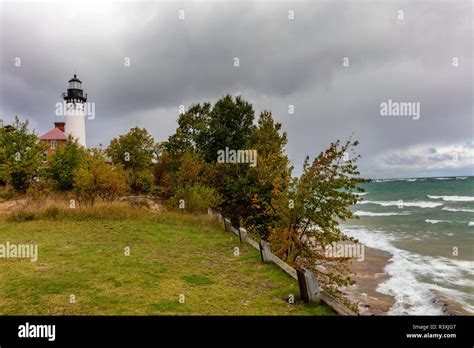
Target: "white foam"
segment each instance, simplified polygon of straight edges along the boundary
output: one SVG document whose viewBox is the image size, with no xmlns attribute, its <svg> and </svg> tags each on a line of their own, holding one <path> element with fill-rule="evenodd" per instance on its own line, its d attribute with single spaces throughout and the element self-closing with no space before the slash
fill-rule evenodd
<svg viewBox="0 0 474 348">
<path fill-rule="evenodd" d="M 456 180 L 464 180 L 468 178 L 469 177 L 456 177 Z"/>
<path fill-rule="evenodd" d="M 404 179 L 378 179 L 374 181 L 377 182 L 390 182 L 397 181 L 401 181 Z"/>
<path fill-rule="evenodd" d="M 470 221 L 468 224 L 468 226 L 474 226 L 474 221 Z"/>
<path fill-rule="evenodd" d="M 474 307 L 468 303 L 471 295 L 451 288 L 450 285 L 460 285 L 474 287 L 474 280 L 465 278 L 474 276 L 474 262 L 454 260 L 443 257 L 433 257 L 416 254 L 393 246 L 392 242 L 397 239 L 383 231 L 371 231 L 355 227 L 345 227 L 342 232 L 353 237 L 369 247 L 380 249 L 392 253 L 391 262 L 386 266 L 385 272 L 391 277 L 386 281 L 378 285 L 377 291 L 394 296 L 395 302 L 388 314 L 397 315 L 443 315 L 441 307 L 432 302 L 433 296 L 432 289 L 441 291 L 458 302 L 469 311 L 474 312 Z M 431 282 L 423 282 L 418 279 L 426 279 L 426 277 L 431 278 Z"/>
<path fill-rule="evenodd" d="M 441 199 L 444 201 L 460 201 L 465 202 L 474 201 L 474 197 L 472 196 L 442 196 L 428 195 L 427 197 L 431 199 Z"/>
<path fill-rule="evenodd" d="M 441 223 L 451 223 L 451 221 L 445 220 L 437 220 L 425 219 L 425 222 L 428 223 L 434 224 Z"/>
<path fill-rule="evenodd" d="M 435 180 L 452 180 L 453 178 L 439 177 L 440 178 L 435 178 Z"/>
<path fill-rule="evenodd" d="M 410 207 L 431 208 L 437 207 L 442 205 L 444 204 L 439 202 L 419 201 L 410 202 L 408 201 L 374 201 L 367 200 L 357 203 L 360 204 L 377 204 L 383 206 L 395 206 Z"/>
<path fill-rule="evenodd" d="M 383 212 L 379 213 L 375 212 L 357 211 L 354 214 L 358 216 L 387 216 L 406 215 L 410 215 L 410 212 L 403 212 L 399 213 L 393 212 Z"/>
<path fill-rule="evenodd" d="M 414 182 L 418 180 L 416 179 L 412 178 L 414 179 L 407 179 L 404 181 L 410 182 Z"/>
<path fill-rule="evenodd" d="M 445 206 L 442 210 L 453 212 L 473 212 L 474 214 L 474 209 L 460 208 L 452 208 Z"/>
<path fill-rule="evenodd" d="M 369 192 L 352 192 L 352 194 L 360 196 L 363 196 L 367 194 Z"/>
</svg>

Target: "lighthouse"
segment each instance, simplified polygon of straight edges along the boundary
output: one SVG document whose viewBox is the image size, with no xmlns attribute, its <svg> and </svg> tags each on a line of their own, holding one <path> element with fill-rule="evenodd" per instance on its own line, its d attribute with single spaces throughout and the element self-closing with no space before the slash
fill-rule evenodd
<svg viewBox="0 0 474 348">
<path fill-rule="evenodd" d="M 77 139 L 79 144 L 86 147 L 85 115 L 85 104 L 87 100 L 87 95 L 82 88 L 82 83 L 75 74 L 74 77 L 69 80 L 69 85 L 66 93 L 65 91 L 62 96 L 66 103 L 66 116 L 65 133 L 72 136 Z"/>
</svg>

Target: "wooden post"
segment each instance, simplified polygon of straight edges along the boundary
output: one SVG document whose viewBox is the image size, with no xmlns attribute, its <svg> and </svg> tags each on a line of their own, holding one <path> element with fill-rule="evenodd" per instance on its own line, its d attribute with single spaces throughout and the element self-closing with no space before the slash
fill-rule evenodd
<svg viewBox="0 0 474 348">
<path fill-rule="evenodd" d="M 239 236 L 239 230 L 233 226 L 231 224 L 230 229 L 231 233 L 232 232 L 237 236 Z"/>
<path fill-rule="evenodd" d="M 224 221 L 225 231 L 229 231 L 231 230 L 230 228 L 231 224 L 230 226 L 230 220 L 226 218 L 224 218 Z"/>
<path fill-rule="evenodd" d="M 272 262 L 272 255 L 271 250 L 267 241 L 261 240 L 260 243 L 260 250 L 261 258 L 264 263 L 268 263 Z"/>
<path fill-rule="evenodd" d="M 247 240 L 247 236 L 248 236 L 247 232 L 245 228 L 240 227 L 239 230 L 239 236 L 241 243 L 246 242 Z"/>
<path fill-rule="evenodd" d="M 318 304 L 321 300 L 319 284 L 313 272 L 308 269 L 304 268 L 296 269 L 299 286 L 300 292 L 300 296 L 304 303 L 308 303 L 310 302 Z"/>
</svg>

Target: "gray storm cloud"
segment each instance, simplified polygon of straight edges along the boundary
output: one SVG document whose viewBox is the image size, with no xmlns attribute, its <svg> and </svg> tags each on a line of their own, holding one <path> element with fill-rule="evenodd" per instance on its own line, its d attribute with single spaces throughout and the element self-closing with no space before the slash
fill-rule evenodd
<svg viewBox="0 0 474 348">
<path fill-rule="evenodd" d="M 40 3 L 1 3 L 0 117 L 7 123 L 16 115 L 29 119 L 39 134 L 49 130 L 54 120 L 54 108 L 74 71 L 82 80 L 90 101 L 96 103 L 96 118 L 87 122 L 88 145 L 108 144 L 110 139 L 137 125 L 148 128 L 158 142 L 164 140 L 175 130 L 179 106 L 216 99 L 227 93 L 244 95 L 258 112 L 269 108 L 290 136 L 287 151 L 297 169 L 306 155 L 315 155 L 335 139 L 344 139 L 351 135 L 360 140 L 361 174 L 372 177 L 473 174 L 473 163 L 469 160 L 452 165 L 449 150 L 473 141 L 472 93 L 472 5 L 470 1 L 441 2 L 410 1 L 378 3 L 351 1 L 304 1 L 291 3 L 260 1 L 222 3 L 213 1 L 171 3 L 165 2 L 108 2 L 102 3 L 68 1 Z M 420 102 L 421 118 L 380 117 L 380 104 L 389 101 Z M 436 156 L 425 150 L 425 146 L 441 153 Z M 288 114 L 288 105 L 294 105 L 294 114 Z M 21 66 L 15 66 L 15 58 L 21 58 Z M 179 19 L 179 10 L 184 10 L 184 19 Z M 233 67 L 236 56 L 241 66 Z M 346 56 L 350 65 L 342 65 Z M 288 19 L 290 9 L 295 19 Z M 131 66 L 123 65 L 128 58 Z M 436 166 L 424 164 L 436 162 Z"/>
</svg>

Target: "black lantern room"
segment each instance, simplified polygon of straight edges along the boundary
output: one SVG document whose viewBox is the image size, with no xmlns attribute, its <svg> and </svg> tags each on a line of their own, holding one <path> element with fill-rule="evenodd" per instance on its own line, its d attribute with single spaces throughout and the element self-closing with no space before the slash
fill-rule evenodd
<svg viewBox="0 0 474 348">
<path fill-rule="evenodd" d="M 70 80 L 69 81 L 69 85 L 67 91 L 62 94 L 62 96 L 67 103 L 75 103 L 79 102 L 82 103 L 86 102 L 87 98 L 87 94 L 83 92 L 82 86 L 82 82 L 78 79 L 76 75 L 74 75 L 74 77 Z"/>
</svg>

